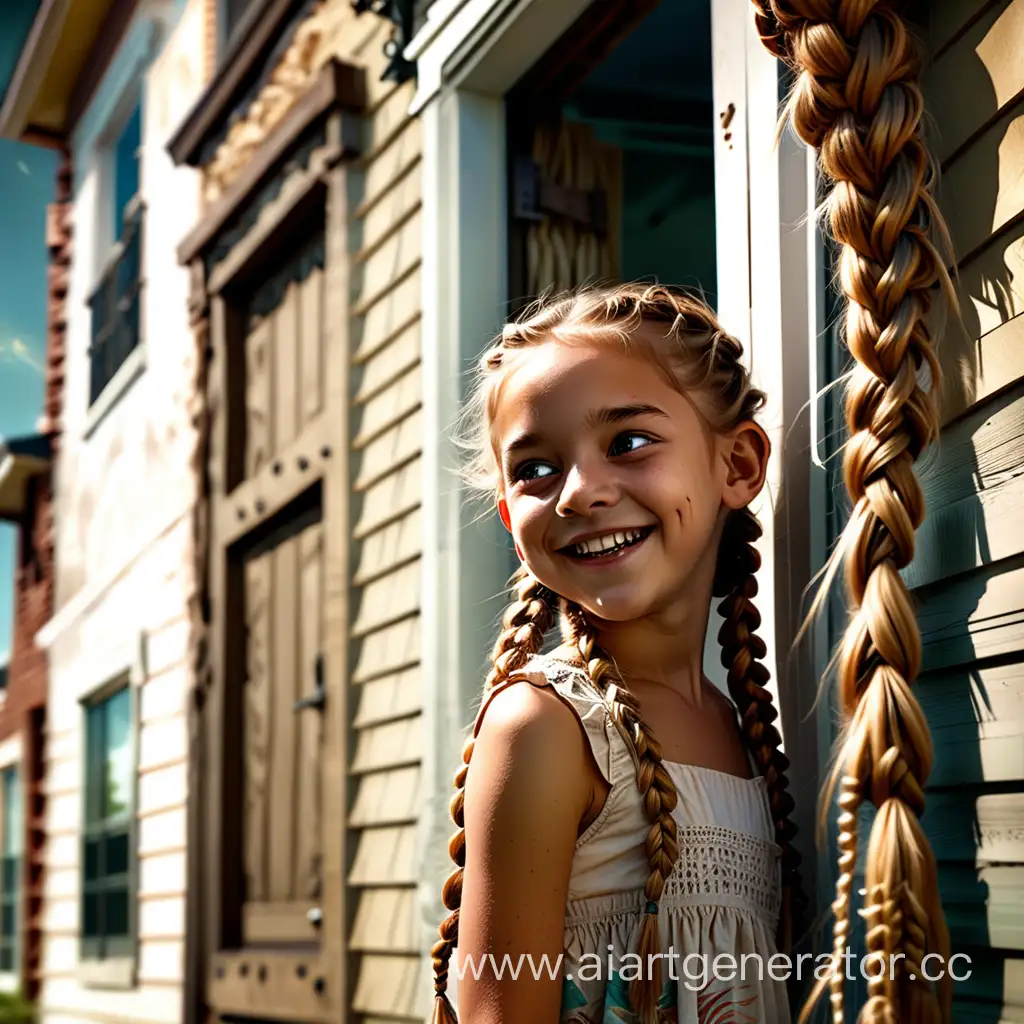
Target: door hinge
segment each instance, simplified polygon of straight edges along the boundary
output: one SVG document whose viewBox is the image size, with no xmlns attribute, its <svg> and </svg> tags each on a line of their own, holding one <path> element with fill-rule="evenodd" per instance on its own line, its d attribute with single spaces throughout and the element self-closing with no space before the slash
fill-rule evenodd
<svg viewBox="0 0 1024 1024">
<path fill-rule="evenodd" d="M 296 701 L 293 706 L 293 712 L 310 709 L 322 710 L 325 704 L 326 696 L 324 681 L 324 672 L 323 655 L 319 654 L 316 659 L 315 668 L 316 687 L 313 693 Z"/>
</svg>

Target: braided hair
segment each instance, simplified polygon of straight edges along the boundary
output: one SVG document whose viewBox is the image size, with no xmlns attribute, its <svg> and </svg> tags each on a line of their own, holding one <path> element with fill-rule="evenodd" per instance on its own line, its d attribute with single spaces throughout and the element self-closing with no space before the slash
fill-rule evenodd
<svg viewBox="0 0 1024 1024">
<path fill-rule="evenodd" d="M 626 284 L 607 289 L 585 288 L 530 310 L 518 321 L 507 325 L 494 345 L 480 358 L 478 383 L 465 410 L 460 440 L 470 455 L 465 472 L 467 483 L 482 494 L 494 496 L 499 477 L 490 429 L 496 413 L 501 383 L 519 350 L 557 337 L 584 334 L 596 342 L 615 341 L 658 363 L 683 392 L 699 390 L 713 398 L 713 428 L 726 430 L 756 415 L 766 396 L 751 386 L 739 342 L 721 329 L 709 307 L 682 291 L 659 285 Z M 583 608 L 549 591 L 523 564 L 513 577 L 515 596 L 504 617 L 502 631 L 494 647 L 484 693 L 511 679 L 543 645 L 545 633 L 558 620 L 564 642 L 572 649 L 633 752 L 648 832 L 636 840 L 643 845 L 650 871 L 644 890 L 645 904 L 637 953 L 655 969 L 630 984 L 632 1006 L 643 1022 L 654 1021 L 660 986 L 656 960 L 648 958 L 658 951 L 658 909 L 665 885 L 680 854 L 673 812 L 678 796 L 662 759 L 661 747 L 609 656 L 601 649 Z M 765 776 L 777 841 L 782 849 L 784 899 L 779 931 L 788 935 L 789 911 L 799 893 L 799 858 L 792 846 L 792 798 L 788 792 L 787 762 L 774 721 L 778 714 L 766 685 L 770 676 L 762 661 L 767 648 L 756 632 L 761 620 L 754 604 L 759 557 L 754 544 L 762 532 L 754 515 L 745 509 L 729 513 L 718 553 L 712 594 L 723 599 L 719 609 L 725 620 L 719 636 L 731 694 L 740 712 L 745 742 Z M 464 790 L 474 745 L 471 739 L 465 747 L 450 811 L 458 829 L 448 846 L 456 868 L 444 886 L 443 899 L 450 914 L 442 923 L 432 951 L 435 995 L 432 1024 L 457 1024 L 455 1012 L 446 994 L 449 962 L 457 943 L 465 855 Z M 653 342 L 637 334 L 644 324 L 661 328 Z"/>
<path fill-rule="evenodd" d="M 765 46 L 789 65 L 796 77 L 786 113 L 797 135 L 816 150 L 829 190 L 826 206 L 830 228 L 839 248 L 839 282 L 846 299 L 845 338 L 856 363 L 847 392 L 846 417 L 851 437 L 844 456 L 844 477 L 854 508 L 837 553 L 845 551 L 845 581 L 852 614 L 839 652 L 838 697 L 844 726 L 830 791 L 839 790 L 839 876 L 834 904 L 834 969 L 830 980 L 833 1021 L 844 1020 L 844 978 L 838 961 L 848 941 L 857 846 L 857 810 L 866 799 L 878 808 L 867 846 L 865 916 L 870 979 L 861 1021 L 929 1022 L 949 1018 L 951 997 L 948 978 L 933 991 L 920 964 L 929 951 L 949 958 L 949 939 L 938 891 L 935 858 L 919 821 L 932 760 L 932 745 L 925 717 L 911 686 L 921 666 L 921 639 L 910 596 L 899 572 L 914 558 L 914 535 L 925 514 L 924 497 L 913 466 L 923 449 L 937 437 L 939 369 L 927 322 L 936 283 L 956 305 L 940 249 L 951 250 L 948 233 L 934 199 L 934 164 L 921 132 L 920 54 L 893 0 L 754 0 L 756 27 Z M 819 985 L 804 1015 L 824 989 Z"/>
</svg>

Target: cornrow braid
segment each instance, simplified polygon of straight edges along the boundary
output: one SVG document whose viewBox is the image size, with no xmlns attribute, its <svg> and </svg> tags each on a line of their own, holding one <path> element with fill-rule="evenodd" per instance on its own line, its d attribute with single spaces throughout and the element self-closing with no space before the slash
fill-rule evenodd
<svg viewBox="0 0 1024 1024">
<path fill-rule="evenodd" d="M 565 616 L 569 624 L 569 631 L 591 682 L 606 701 L 613 720 L 625 734 L 636 756 L 638 788 L 650 827 L 644 843 L 650 871 L 644 890 L 645 903 L 637 951 L 642 963 L 651 964 L 653 969 L 630 982 L 630 1003 L 643 1024 L 657 1024 L 657 1004 L 661 989 L 659 961 L 654 955 L 660 953 L 659 907 L 666 883 L 679 857 L 678 828 L 672 813 L 678 801 L 677 791 L 664 765 L 660 746 L 640 716 L 638 703 L 625 687 L 612 662 L 597 644 L 594 632 L 580 607 L 566 601 Z"/>
<path fill-rule="evenodd" d="M 792 843 L 797 830 L 791 819 L 795 804 L 788 788 L 789 760 L 780 748 L 782 739 L 774 723 L 779 714 L 767 685 L 770 675 L 762 660 L 766 654 L 766 644 L 756 633 L 762 620 L 754 602 L 758 589 L 755 575 L 762 562 L 754 543 L 762 536 L 762 529 L 755 515 L 747 508 L 732 512 L 727 520 L 720 547 L 713 590 L 714 596 L 726 596 L 717 609 L 725 620 L 717 636 L 722 647 L 721 662 L 727 673 L 728 689 L 740 714 L 744 739 L 766 781 L 777 842 L 782 852 L 783 909 L 779 924 L 779 944 L 784 951 L 791 947 L 793 915 L 805 908 L 799 869 L 802 859 Z"/>
<path fill-rule="evenodd" d="M 491 653 L 492 666 L 484 685 L 485 694 L 523 667 L 531 656 L 541 649 L 546 634 L 556 619 L 556 598 L 522 565 L 512 577 L 517 596 L 503 615 L 503 628 Z M 465 744 L 461 765 L 454 779 L 456 790 L 450 804 L 450 812 L 457 829 L 449 842 L 449 853 L 456 867 L 444 884 L 442 898 L 444 905 L 451 913 L 439 926 L 439 939 L 431 949 L 435 997 L 431 1024 L 458 1024 L 456 1013 L 447 995 L 448 970 L 452 954 L 458 942 L 459 911 L 461 904 L 466 847 L 464 813 L 465 786 L 475 741 L 471 737 Z"/>
<path fill-rule="evenodd" d="M 851 437 L 844 456 L 844 478 L 855 508 L 844 534 L 846 588 L 852 613 L 841 647 L 838 674 L 839 703 L 846 725 L 832 784 L 841 777 L 840 872 L 834 904 L 836 952 L 848 934 L 853 871 L 856 866 L 855 813 L 866 798 L 878 808 L 867 846 L 865 917 L 868 954 L 876 960 L 860 1020 L 915 1023 L 950 1018 L 950 979 L 933 991 L 919 965 L 927 950 L 949 958 L 949 938 L 938 891 L 935 858 L 919 821 L 933 753 L 927 723 L 911 686 L 921 666 L 921 639 L 910 597 L 899 571 L 913 560 L 915 531 L 924 517 L 924 497 L 913 466 L 920 453 L 939 434 L 934 395 L 938 394 L 939 370 L 926 320 L 936 282 L 955 304 L 944 262 L 932 238 L 951 250 L 948 233 L 933 196 L 934 164 L 921 132 L 920 56 L 892 0 L 754 0 L 758 30 L 767 47 L 789 63 L 797 76 L 786 113 L 799 137 L 818 150 L 821 168 L 832 185 L 827 202 L 831 231 L 840 247 L 839 280 L 847 302 L 845 336 L 856 363 L 847 394 L 846 417 Z M 830 986 L 834 1022 L 844 1021 L 843 981 L 837 961 Z"/>
</svg>

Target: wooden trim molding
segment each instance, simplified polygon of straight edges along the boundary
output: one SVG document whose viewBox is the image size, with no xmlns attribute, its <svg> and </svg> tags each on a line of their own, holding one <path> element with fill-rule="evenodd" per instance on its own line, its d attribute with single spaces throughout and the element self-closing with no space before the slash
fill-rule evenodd
<svg viewBox="0 0 1024 1024">
<path fill-rule="evenodd" d="M 178 257 L 180 263 L 187 264 L 204 253 L 253 192 L 267 181 L 298 140 L 321 118 L 334 108 L 349 113 L 361 113 L 365 104 L 365 72 L 360 68 L 333 59 L 323 67 L 310 88 L 266 138 L 246 166 L 243 173 L 210 209 L 207 214 L 179 246 Z M 342 156 L 354 147 L 355 139 L 345 139 L 347 124 L 342 120 Z"/>
<path fill-rule="evenodd" d="M 204 144 L 227 119 L 235 102 L 258 75 L 262 65 L 279 41 L 281 32 L 289 19 L 302 4 L 304 0 L 255 0 L 247 10 L 244 23 L 240 25 L 211 82 L 166 147 L 176 165 L 187 164 L 198 167 Z"/>
</svg>

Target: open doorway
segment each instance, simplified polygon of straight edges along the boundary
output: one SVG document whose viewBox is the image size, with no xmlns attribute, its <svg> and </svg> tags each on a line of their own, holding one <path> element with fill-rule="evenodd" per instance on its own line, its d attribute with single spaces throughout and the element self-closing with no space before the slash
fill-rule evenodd
<svg viewBox="0 0 1024 1024">
<path fill-rule="evenodd" d="M 713 307 L 716 303 L 714 131 L 710 2 L 596 4 L 540 59 L 507 97 L 510 209 L 509 293 L 514 311 L 537 295 L 600 280 L 654 279 L 700 291 Z"/>
</svg>

